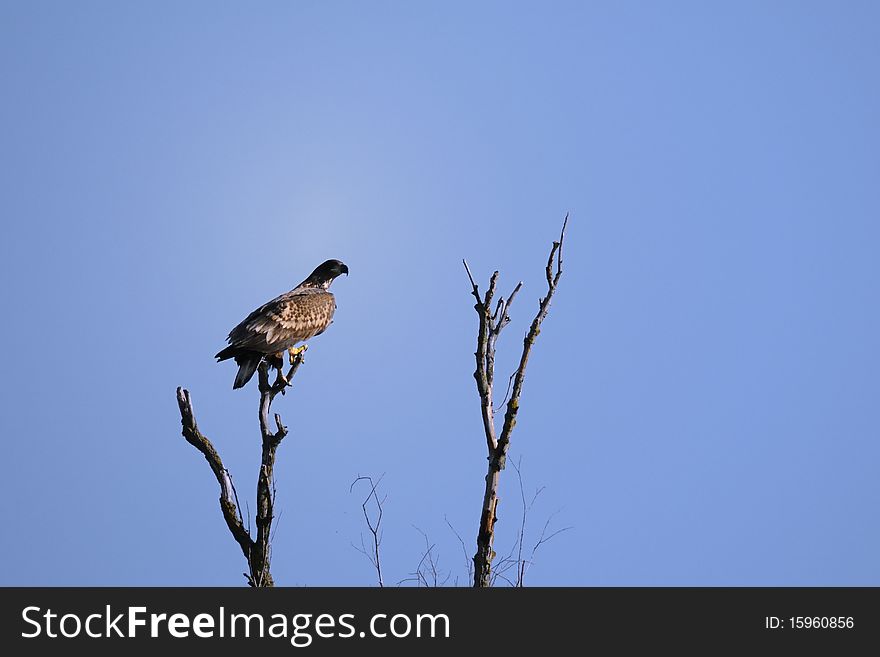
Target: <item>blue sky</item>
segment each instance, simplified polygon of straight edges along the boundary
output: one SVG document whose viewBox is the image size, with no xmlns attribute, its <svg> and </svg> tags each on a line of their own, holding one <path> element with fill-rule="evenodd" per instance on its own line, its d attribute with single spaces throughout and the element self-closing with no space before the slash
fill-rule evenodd
<svg viewBox="0 0 880 657">
<path fill-rule="evenodd" d="M 0 8 L 2 269 L 3 343 L 0 582 L 5 585 L 243 585 L 244 562 L 219 513 L 217 486 L 203 460 L 181 437 L 174 388 L 190 388 L 201 428 L 217 445 L 251 509 L 259 454 L 255 388 L 232 392 L 233 365 L 212 361 L 230 328 L 254 307 L 293 286 L 326 257 L 342 258 L 352 272 L 334 285 L 339 307 L 334 325 L 312 343 L 294 390 L 275 404 L 292 431 L 279 450 L 274 579 L 285 585 L 373 585 L 371 565 L 352 548 L 364 530 L 354 477 L 385 474 L 385 581 L 405 580 L 417 566 L 427 534 L 451 582 L 466 583 L 465 558 L 447 519 L 473 552 L 486 464 L 472 376 L 476 321 L 461 260 L 465 256 L 481 281 L 500 268 L 503 290 L 525 283 L 499 350 L 499 379 L 510 372 L 542 288 L 542 266 L 565 212 L 571 211 L 564 278 L 531 360 L 510 456 L 521 460 L 526 493 L 545 486 L 529 518 L 530 544 L 551 515 L 553 528 L 573 527 L 540 548 L 526 582 L 535 585 L 880 585 L 878 438 L 880 175 L 880 9 L 870 2 L 234 3 L 4 2 Z M 509 550 L 521 514 L 515 471 L 503 473 L 496 550 Z"/>
</svg>

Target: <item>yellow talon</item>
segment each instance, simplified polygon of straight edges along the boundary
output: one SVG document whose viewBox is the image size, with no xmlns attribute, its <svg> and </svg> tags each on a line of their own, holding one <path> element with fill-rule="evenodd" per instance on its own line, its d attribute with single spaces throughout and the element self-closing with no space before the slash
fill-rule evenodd
<svg viewBox="0 0 880 657">
<path fill-rule="evenodd" d="M 299 347 L 290 347 L 288 350 L 289 357 L 289 361 L 290 365 L 294 364 L 297 356 L 298 356 L 306 351 L 308 347 L 307 344 L 304 344 Z"/>
</svg>

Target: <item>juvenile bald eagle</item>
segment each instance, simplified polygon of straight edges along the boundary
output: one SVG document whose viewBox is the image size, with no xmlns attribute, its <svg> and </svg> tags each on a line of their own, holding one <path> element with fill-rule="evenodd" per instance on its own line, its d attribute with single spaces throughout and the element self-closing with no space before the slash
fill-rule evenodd
<svg viewBox="0 0 880 657">
<path fill-rule="evenodd" d="M 285 351 L 291 352 L 295 345 L 322 333 L 331 324 L 336 306 L 334 295 L 328 291 L 334 279 L 342 274 L 348 274 L 348 267 L 339 260 L 331 259 L 321 264 L 299 285 L 256 309 L 231 331 L 227 339 L 230 345 L 216 354 L 218 362 L 233 358 L 240 367 L 234 381 L 233 389 L 241 388 L 249 381 L 264 357 L 279 368 Z"/>
</svg>

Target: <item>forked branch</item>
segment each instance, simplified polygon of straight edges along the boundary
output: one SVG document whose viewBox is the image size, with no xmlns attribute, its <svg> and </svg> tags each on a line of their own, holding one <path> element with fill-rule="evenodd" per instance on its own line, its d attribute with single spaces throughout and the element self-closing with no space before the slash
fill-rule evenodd
<svg viewBox="0 0 880 657">
<path fill-rule="evenodd" d="M 241 549 L 249 567 L 249 572 L 244 574 L 251 587 L 272 587 L 274 583 L 270 570 L 272 526 L 275 495 L 274 480 L 274 468 L 277 448 L 288 432 L 278 413 L 274 414 L 274 431 L 269 420 L 273 399 L 290 385 L 293 377 L 304 360 L 304 349 L 292 356 L 289 371 L 285 374 L 279 369 L 275 381 L 270 383 L 267 364 L 263 362 L 259 367 L 259 416 L 262 444 L 261 463 L 257 481 L 256 536 L 252 536 L 246 527 L 230 473 L 223 464 L 218 452 L 210 441 L 198 428 L 189 392 L 178 386 L 177 395 L 184 438 L 204 455 L 220 486 L 220 506 L 228 528 Z"/>
<path fill-rule="evenodd" d="M 568 218 L 566 214 L 558 241 L 553 241 L 545 270 L 547 293 L 540 298 L 538 310 L 523 341 L 523 347 L 517 368 L 513 374 L 503 422 L 500 434 L 496 428 L 493 402 L 496 343 L 501 331 L 510 323 L 509 310 L 523 283 L 518 283 L 507 299 L 499 298 L 493 309 L 493 299 L 496 291 L 499 272 L 495 271 L 490 278 L 486 292 L 482 295 L 466 261 L 463 261 L 472 289 L 479 321 L 474 376 L 480 400 L 481 413 L 489 461 L 474 563 L 474 587 L 486 587 L 491 585 L 491 564 L 493 557 L 494 527 L 497 517 L 499 474 L 505 467 L 511 435 L 516 423 L 528 360 L 559 283 L 563 269 L 563 246 Z"/>
</svg>

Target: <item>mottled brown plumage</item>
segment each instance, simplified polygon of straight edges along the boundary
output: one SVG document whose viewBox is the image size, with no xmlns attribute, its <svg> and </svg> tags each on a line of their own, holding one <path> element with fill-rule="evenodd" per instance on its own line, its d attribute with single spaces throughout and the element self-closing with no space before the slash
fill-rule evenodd
<svg viewBox="0 0 880 657">
<path fill-rule="evenodd" d="M 331 324 L 336 307 L 334 295 L 328 291 L 332 281 L 341 274 L 348 274 L 348 267 L 339 260 L 328 260 L 315 269 L 312 274 L 295 288 L 266 303 L 251 313 L 231 331 L 227 339 L 230 345 L 215 355 L 219 362 L 233 357 L 240 368 L 232 388 L 240 388 L 248 382 L 264 357 L 276 363 L 279 357 L 299 343 L 321 334 Z"/>
</svg>

